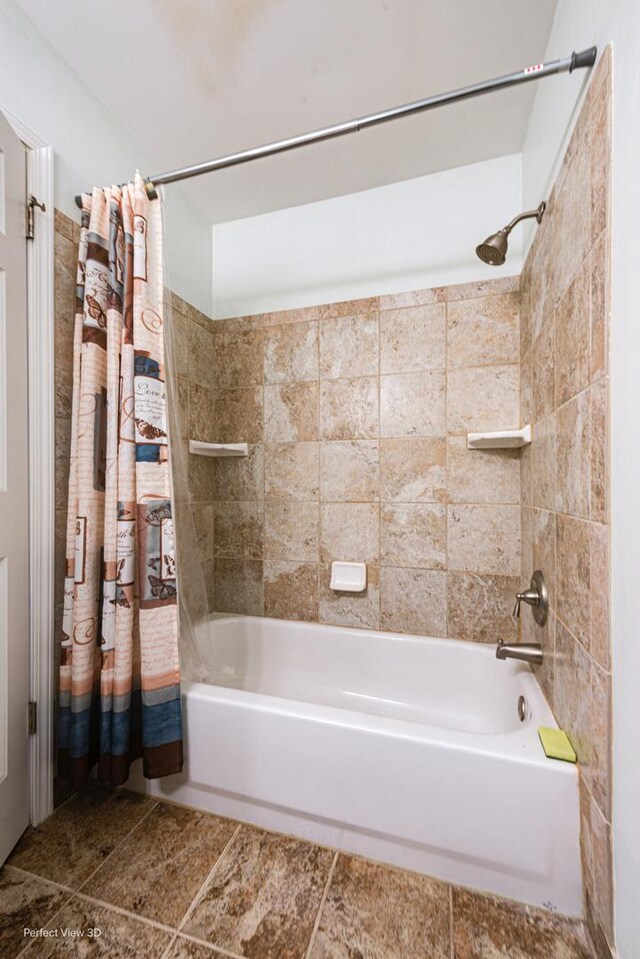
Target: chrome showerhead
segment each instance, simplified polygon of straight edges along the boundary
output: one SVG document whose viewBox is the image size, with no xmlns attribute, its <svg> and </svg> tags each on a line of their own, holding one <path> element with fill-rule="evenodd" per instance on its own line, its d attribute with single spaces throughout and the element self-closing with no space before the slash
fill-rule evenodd
<svg viewBox="0 0 640 959">
<path fill-rule="evenodd" d="M 538 225 L 541 221 L 545 210 L 545 202 L 543 201 L 536 210 L 526 212 L 517 216 L 505 227 L 489 237 L 476 247 L 476 255 L 484 262 L 493 266 L 501 265 L 505 263 L 508 246 L 508 238 L 511 231 L 517 223 L 524 219 L 536 217 Z"/>
</svg>

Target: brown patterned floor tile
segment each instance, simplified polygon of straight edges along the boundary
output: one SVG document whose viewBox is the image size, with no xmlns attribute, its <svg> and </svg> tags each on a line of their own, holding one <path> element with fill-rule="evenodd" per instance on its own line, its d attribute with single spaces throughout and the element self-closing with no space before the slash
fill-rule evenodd
<svg viewBox="0 0 640 959">
<path fill-rule="evenodd" d="M 222 954 L 204 945 L 179 936 L 178 936 L 164 959 L 214 959 Z"/>
<path fill-rule="evenodd" d="M 38 929 L 46 924 L 62 906 L 69 893 L 39 878 L 24 874 L 10 867 L 4 867 L 0 872 L 0 955 L 6 959 L 18 955 L 28 942 L 23 933 L 24 928 Z"/>
<path fill-rule="evenodd" d="M 554 916 L 543 911 L 454 888 L 453 893 L 453 919 L 454 959 L 537 959 L 589 959 L 590 952 L 586 944 L 582 924 Z"/>
<path fill-rule="evenodd" d="M 103 788 L 90 788 L 75 795 L 39 826 L 27 829 L 9 860 L 10 864 L 56 882 L 76 888 L 101 864 L 127 834 L 154 805 L 153 801 L 139 793 Z"/>
<path fill-rule="evenodd" d="M 53 923 L 46 927 L 50 935 L 34 941 L 25 953 L 23 959 L 113 959 L 160 959 L 171 940 L 171 934 L 163 930 L 84 899 L 75 898 L 58 913 Z"/>
<path fill-rule="evenodd" d="M 184 928 L 185 932 L 236 954 L 254 959 L 302 959 L 307 948 L 334 853 L 288 837 L 266 833 L 244 825 L 225 856 L 216 869 L 208 886 Z"/>
<path fill-rule="evenodd" d="M 84 894 L 170 926 L 178 926 L 196 894 L 237 827 L 235 823 L 201 812 L 167 804 L 157 806 L 126 842 L 82 889 Z"/>
<path fill-rule="evenodd" d="M 450 959 L 450 903 L 448 886 L 424 876 L 395 870 L 359 859 L 340 854 L 309 959 L 410 959 Z"/>
</svg>

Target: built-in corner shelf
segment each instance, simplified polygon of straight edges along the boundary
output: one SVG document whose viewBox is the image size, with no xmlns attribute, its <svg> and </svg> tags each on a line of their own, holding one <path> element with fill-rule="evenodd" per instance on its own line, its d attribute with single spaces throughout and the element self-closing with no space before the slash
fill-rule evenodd
<svg viewBox="0 0 640 959">
<path fill-rule="evenodd" d="M 467 448 L 480 450 L 485 449 L 515 449 L 524 447 L 531 443 L 531 426 L 527 425 L 518 430 L 508 430 L 479 433 L 467 433 Z"/>
<path fill-rule="evenodd" d="M 218 458 L 229 457 L 242 457 L 248 455 L 248 443 L 229 443 L 225 444 L 204 442 L 190 439 L 189 442 L 189 452 L 192 454 Z"/>
</svg>

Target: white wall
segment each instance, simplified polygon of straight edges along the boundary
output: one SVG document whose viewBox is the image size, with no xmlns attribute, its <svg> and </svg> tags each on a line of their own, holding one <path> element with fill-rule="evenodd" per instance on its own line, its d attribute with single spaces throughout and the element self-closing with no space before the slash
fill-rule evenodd
<svg viewBox="0 0 640 959">
<path fill-rule="evenodd" d="M 617 946 L 621 959 L 640 958 L 640 727 L 640 636 L 637 594 L 640 577 L 640 511 L 638 495 L 640 488 L 640 317 L 638 275 L 640 260 L 640 175 L 640 4 L 635 0 L 560 0 L 545 59 L 596 44 L 600 50 L 613 41 L 612 300 L 611 352 L 612 446 L 612 593 L 614 765 L 613 814 L 616 928 Z M 573 76 L 568 82 L 547 81 L 538 88 L 523 157 L 523 191 L 526 202 L 536 202 L 553 177 L 555 163 L 572 122 L 572 112 L 582 81 Z"/>
<path fill-rule="evenodd" d="M 509 221 L 521 208 L 521 161 L 519 155 L 491 160 L 358 193 L 213 226 L 213 316 L 217 318 L 264 312 L 467 281 L 518 273 L 521 268 L 521 233 L 518 228 L 512 236 L 509 259 L 503 268 L 486 267 L 475 255 L 475 245 Z"/>
<path fill-rule="evenodd" d="M 0 108 L 9 112 L 55 150 L 55 204 L 63 212 L 77 220 L 79 212 L 74 202 L 74 195 L 95 186 L 122 182 L 130 179 L 137 167 L 144 173 L 157 172 L 156 166 L 102 103 L 91 92 L 36 28 L 11 0 L 0 0 Z M 175 291 L 208 314 L 211 306 L 211 225 L 180 193 L 179 188 L 169 186 L 166 191 L 166 239 L 168 258 L 168 283 Z M 113 33 L 113 24 L 105 24 L 104 37 L 95 44 L 95 55 L 109 57 L 112 44 L 117 42 L 117 30 Z"/>
</svg>

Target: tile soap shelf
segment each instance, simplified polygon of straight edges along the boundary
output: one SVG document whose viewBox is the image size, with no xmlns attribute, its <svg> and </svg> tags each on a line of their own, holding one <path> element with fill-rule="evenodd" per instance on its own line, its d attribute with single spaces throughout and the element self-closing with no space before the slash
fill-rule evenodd
<svg viewBox="0 0 640 959">
<path fill-rule="evenodd" d="M 334 561 L 331 565 L 331 570 L 330 589 L 341 592 L 354 592 L 361 593 L 366 590 L 367 582 L 367 568 L 365 563 L 357 562 L 346 562 Z"/>
<path fill-rule="evenodd" d="M 529 424 L 518 430 L 508 430 L 479 433 L 467 433 L 467 448 L 480 450 L 485 449 L 515 449 L 524 447 L 531 443 L 531 427 Z"/>
<path fill-rule="evenodd" d="M 248 455 L 248 443 L 210 443 L 189 439 L 189 452 L 192 454 L 218 458 L 229 457 L 243 457 Z"/>
</svg>

